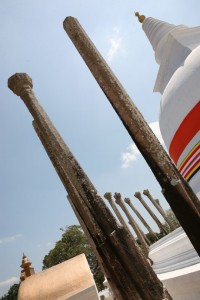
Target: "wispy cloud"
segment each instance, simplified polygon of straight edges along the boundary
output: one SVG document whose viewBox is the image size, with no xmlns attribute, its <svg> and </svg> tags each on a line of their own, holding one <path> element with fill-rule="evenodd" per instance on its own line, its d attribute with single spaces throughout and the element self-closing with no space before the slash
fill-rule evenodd
<svg viewBox="0 0 200 300">
<path fill-rule="evenodd" d="M 114 27 L 113 30 L 113 35 L 114 36 L 110 37 L 109 41 L 110 47 L 108 51 L 107 52 L 106 57 L 108 62 L 111 62 L 118 52 L 121 47 L 122 43 L 122 38 L 123 37 L 119 36 L 120 32 L 120 29 L 118 27 Z"/>
<path fill-rule="evenodd" d="M 137 158 L 141 155 L 140 152 L 134 142 L 127 147 L 125 152 L 123 152 L 121 156 L 122 168 L 128 168 L 131 164 L 133 161 L 137 160 Z M 153 122 L 149 124 L 150 127 L 162 145 L 164 143 L 162 137 L 159 126 L 159 123 L 157 122 Z"/>
<path fill-rule="evenodd" d="M 52 242 L 48 241 L 50 242 L 46 242 L 45 244 L 38 244 L 35 246 L 39 249 L 43 248 L 44 247 L 50 247 L 52 244 Z"/>
<path fill-rule="evenodd" d="M 132 161 L 135 161 L 140 154 L 140 152 L 137 147 L 133 142 L 132 144 L 131 144 L 127 147 L 125 152 L 123 152 L 121 158 L 122 164 L 122 168 L 126 168 L 129 167 Z"/>
<path fill-rule="evenodd" d="M 2 239 L 0 239 L 0 245 L 3 244 L 10 243 L 14 242 L 23 236 L 22 234 L 18 234 L 8 237 L 6 237 Z"/>
<path fill-rule="evenodd" d="M 157 122 L 153 122 L 149 124 L 150 127 L 158 139 L 161 144 L 165 144 L 164 143 L 160 130 L 159 123 L 157 120 Z"/>
<path fill-rule="evenodd" d="M 8 286 L 14 284 L 14 283 L 18 283 L 19 282 L 19 278 L 15 277 L 12 277 L 3 281 L 0 281 L 0 287 Z"/>
<path fill-rule="evenodd" d="M 120 28 L 116 26 L 114 27 L 113 28 L 113 32 L 118 33 L 120 33 Z"/>
</svg>

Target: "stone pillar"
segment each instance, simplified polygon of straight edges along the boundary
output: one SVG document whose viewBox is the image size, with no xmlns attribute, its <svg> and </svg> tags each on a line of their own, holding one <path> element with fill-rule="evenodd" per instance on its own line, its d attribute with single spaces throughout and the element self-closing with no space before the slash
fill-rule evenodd
<svg viewBox="0 0 200 300">
<path fill-rule="evenodd" d="M 126 215 L 129 221 L 129 223 L 132 227 L 136 234 L 138 239 L 141 244 L 141 245 L 144 250 L 145 255 L 148 256 L 148 244 L 150 244 L 149 240 L 146 237 L 144 233 L 140 227 L 138 225 L 130 214 L 126 207 L 121 198 L 121 194 L 119 193 L 115 193 L 114 197 L 116 200 L 115 202 L 120 206 Z"/>
<path fill-rule="evenodd" d="M 113 209 L 113 210 L 115 213 L 120 222 L 130 233 L 132 235 L 127 225 L 127 224 L 122 216 L 120 212 L 115 204 L 112 199 L 112 194 L 109 192 L 108 192 L 104 194 L 104 198 L 107 199 Z"/>
<path fill-rule="evenodd" d="M 124 227 L 119 227 L 115 219 L 91 182 L 80 166 L 70 150 L 64 142 L 54 126 L 45 112 L 38 102 L 33 92 L 32 87 L 33 87 L 31 78 L 27 74 L 19 73 L 9 78 L 8 83 L 9 88 L 23 100 L 32 115 L 34 119 L 34 127 L 40 138 L 59 176 L 62 181 L 77 212 L 84 225 L 83 229 L 85 229 L 92 242 L 91 245 L 104 270 L 114 293 L 118 300 L 138 300 L 142 299 L 147 300 L 159 300 L 165 297 L 170 300 L 171 298 L 144 257 L 137 248 L 134 240 Z"/>
<path fill-rule="evenodd" d="M 168 234 L 168 232 L 165 228 L 164 226 L 159 220 L 150 208 L 143 199 L 140 192 L 136 192 L 134 195 L 141 203 L 145 208 L 154 220 L 160 229 L 162 233 L 163 231 L 166 234 Z"/>
<path fill-rule="evenodd" d="M 150 193 L 148 189 L 147 189 L 143 191 L 143 194 L 149 198 L 152 203 L 156 208 L 162 216 L 166 222 L 169 226 L 171 231 L 172 231 L 176 228 L 175 227 L 161 206 L 159 202 L 159 200 L 154 199 Z"/>
<path fill-rule="evenodd" d="M 105 245 L 104 240 L 105 238 L 102 233 L 92 214 L 88 208 L 88 203 L 85 203 L 79 192 L 73 184 L 73 181 L 71 177 L 67 172 L 67 165 L 60 160 L 59 155 L 56 151 L 52 143 L 51 136 L 47 132 L 44 134 L 40 127 L 34 119 L 33 126 L 41 141 L 59 176 L 68 193 L 67 198 L 88 240 L 93 250 L 104 273 L 108 276 L 108 280 L 113 288 L 113 280 L 112 275 L 107 267 L 107 263 L 103 260 L 99 250 L 98 249 L 99 247 L 103 249 Z M 98 247 L 97 246 L 97 242 L 93 236 L 97 235 Z M 118 292 L 115 288 L 114 292 L 118 295 Z M 62 157 L 64 155 L 61 153 Z"/>
<path fill-rule="evenodd" d="M 105 94 L 121 120 L 151 169 L 161 186 L 163 194 L 168 202 L 184 230 L 188 236 L 199 255 L 200 255 L 200 202 L 192 190 L 182 177 L 144 119 L 120 83 L 85 32 L 77 20 L 72 17 L 67 17 L 64 21 L 64 28 L 82 57 Z"/>
<path fill-rule="evenodd" d="M 133 211 L 137 216 L 146 228 L 152 237 L 156 240 L 158 240 L 158 238 L 154 232 L 148 224 L 141 215 L 138 211 L 134 206 L 129 198 L 125 198 L 124 200 L 126 204 L 127 203 L 130 206 Z"/>
</svg>

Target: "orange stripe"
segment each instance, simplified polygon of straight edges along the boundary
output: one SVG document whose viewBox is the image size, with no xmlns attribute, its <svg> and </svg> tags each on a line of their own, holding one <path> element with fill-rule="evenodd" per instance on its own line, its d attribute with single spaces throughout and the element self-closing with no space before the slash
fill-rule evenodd
<svg viewBox="0 0 200 300">
<path fill-rule="evenodd" d="M 190 141 L 196 134 L 199 131 L 200 127 L 200 103 L 199 101 L 187 115 L 177 130 L 171 142 L 169 152 L 171 157 L 176 164 L 181 154 Z"/>
<path fill-rule="evenodd" d="M 191 159 L 192 156 L 197 155 L 195 154 L 200 148 L 200 142 L 198 142 L 193 148 L 190 153 L 189 153 L 181 164 L 178 168 L 179 172 L 183 171 L 182 170 L 190 159 Z"/>
</svg>

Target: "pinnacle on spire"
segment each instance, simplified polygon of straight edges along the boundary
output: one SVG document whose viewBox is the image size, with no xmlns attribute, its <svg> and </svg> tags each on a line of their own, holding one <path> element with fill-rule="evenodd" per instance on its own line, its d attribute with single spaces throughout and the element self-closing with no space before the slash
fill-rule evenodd
<svg viewBox="0 0 200 300">
<path fill-rule="evenodd" d="M 25 254 L 23 252 L 22 263 L 20 267 L 22 268 L 20 279 L 22 281 L 23 281 L 28 277 L 34 274 L 35 274 L 34 268 L 30 267 L 32 263 L 29 260 Z"/>
<path fill-rule="evenodd" d="M 135 12 L 135 16 L 138 17 L 139 22 L 142 23 L 144 22 L 142 21 L 144 21 L 146 17 L 144 15 L 140 15 L 139 12 Z"/>
<path fill-rule="evenodd" d="M 30 266 L 31 264 L 31 263 L 25 254 L 23 253 L 22 261 L 21 268 L 25 268 Z"/>
</svg>

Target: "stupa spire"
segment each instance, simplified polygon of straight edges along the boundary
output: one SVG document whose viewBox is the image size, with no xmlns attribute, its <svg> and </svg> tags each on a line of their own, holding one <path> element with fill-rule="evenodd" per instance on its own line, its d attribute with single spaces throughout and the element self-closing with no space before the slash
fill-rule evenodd
<svg viewBox="0 0 200 300">
<path fill-rule="evenodd" d="M 22 281 L 23 281 L 28 277 L 34 274 L 35 274 L 34 268 L 30 267 L 32 263 L 29 260 L 25 254 L 23 252 L 22 263 L 20 267 L 22 268 L 20 279 Z"/>
<path fill-rule="evenodd" d="M 23 252 L 22 263 L 20 267 L 22 268 L 25 268 L 30 266 L 32 264 L 24 253 Z"/>
<path fill-rule="evenodd" d="M 142 21 L 144 21 L 146 17 L 144 15 L 140 15 L 139 12 L 135 12 L 135 16 L 138 17 L 139 22 L 142 23 L 144 22 Z"/>
<path fill-rule="evenodd" d="M 177 31 L 184 29 L 188 28 L 187 27 L 183 25 L 176 25 L 152 18 L 153 17 L 147 17 L 149 18 L 145 18 L 144 23 L 143 21 L 142 27 L 150 42 L 155 52 L 155 58 L 158 64 L 161 64 L 163 58 L 164 52 L 165 54 L 166 43 L 169 36 L 170 35 Z"/>
<path fill-rule="evenodd" d="M 185 60 L 192 51 L 199 45 L 200 39 L 200 27 L 189 27 L 185 25 L 176 25 L 165 22 L 154 18 L 149 17 L 144 19 L 144 22 L 142 23 L 142 27 L 155 52 L 155 57 L 156 61 L 160 66 L 155 85 L 154 90 L 155 92 L 159 92 L 162 94 L 173 75 L 179 67 L 183 65 Z"/>
</svg>

